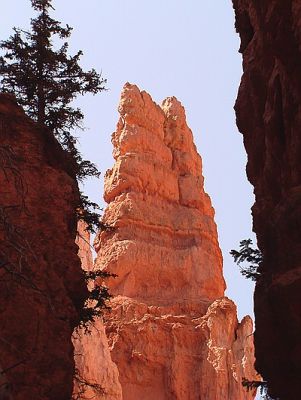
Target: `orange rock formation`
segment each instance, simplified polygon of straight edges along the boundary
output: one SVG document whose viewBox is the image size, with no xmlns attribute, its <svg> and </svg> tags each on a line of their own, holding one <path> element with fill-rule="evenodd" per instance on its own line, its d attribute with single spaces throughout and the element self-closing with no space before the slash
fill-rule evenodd
<svg viewBox="0 0 301 400">
<path fill-rule="evenodd" d="M 155 104 L 147 93 L 139 91 L 136 86 L 126 85 L 123 91 L 119 108 L 121 117 L 113 137 L 115 164 L 112 170 L 107 172 L 105 182 L 105 200 L 109 203 L 104 216 L 104 222 L 116 228 L 115 233 L 102 233 L 95 242 L 98 253 L 97 266 L 118 273 L 118 279 L 112 280 L 110 286 L 114 294 L 123 295 L 150 305 L 170 305 L 174 307 L 175 303 L 191 305 L 200 301 L 212 301 L 223 295 L 225 287 L 222 271 L 222 258 L 217 239 L 216 226 L 213 219 L 214 212 L 208 195 L 204 192 L 201 159 L 196 150 L 191 132 L 186 123 L 184 107 L 174 98 L 167 98 L 163 103 L 162 108 Z"/>
<path fill-rule="evenodd" d="M 105 200 L 109 203 L 103 218 L 104 223 L 114 228 L 100 233 L 94 241 L 97 254 L 96 267 L 118 274 L 109 284 L 115 297 L 112 302 L 112 310 L 106 316 L 106 330 L 112 359 L 118 368 L 123 400 L 191 400 L 254 399 L 254 393 L 246 391 L 241 385 L 242 378 L 255 379 L 252 330 L 252 320 L 247 316 L 238 324 L 235 304 L 224 296 L 225 285 L 222 273 L 222 257 L 218 242 L 213 210 L 210 199 L 204 191 L 201 159 L 196 150 L 191 132 L 186 123 L 185 112 L 179 101 L 174 98 L 167 98 L 160 107 L 153 102 L 150 96 L 133 85 L 126 84 L 123 90 L 119 107 L 120 119 L 113 137 L 115 164 L 112 170 L 107 172 L 105 182 Z M 104 346 L 93 339 L 93 346 Z"/>
</svg>

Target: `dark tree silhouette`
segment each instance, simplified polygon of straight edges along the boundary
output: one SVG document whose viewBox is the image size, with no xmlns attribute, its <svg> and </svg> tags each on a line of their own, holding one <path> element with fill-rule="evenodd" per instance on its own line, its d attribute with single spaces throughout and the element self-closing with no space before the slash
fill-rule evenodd
<svg viewBox="0 0 301 400">
<path fill-rule="evenodd" d="M 68 151 L 75 161 L 74 166 L 76 177 L 80 181 L 89 176 L 100 176 L 95 164 L 83 159 L 76 145 L 76 139 L 73 133 L 74 128 L 82 129 L 82 123 L 84 116 L 81 110 L 72 105 L 73 100 L 79 95 L 89 93 L 96 94 L 104 90 L 106 81 L 93 69 L 85 73 L 79 64 L 82 54 L 81 50 L 72 56 L 68 55 L 68 44 L 66 40 L 71 36 L 72 28 L 68 25 L 62 27 L 60 23 L 50 16 L 50 11 L 54 10 L 50 0 L 31 0 L 32 7 L 37 13 L 36 18 L 32 19 L 30 32 L 14 27 L 14 34 L 7 40 L 1 42 L 2 55 L 0 59 L 0 89 L 4 92 L 12 93 L 28 115 L 42 126 L 47 126 L 57 138 L 64 149 Z M 97 222 L 97 214 L 93 209 L 98 206 L 82 196 L 81 207 L 88 212 L 79 213 L 79 217 L 91 213 L 92 217 L 88 222 L 90 230 L 94 230 L 90 221 Z M 61 47 L 54 46 L 59 40 L 63 41 Z"/>
<path fill-rule="evenodd" d="M 242 380 L 242 384 L 246 389 L 248 391 L 254 391 L 258 389 L 262 400 L 280 400 L 278 399 L 273 399 L 268 393 L 268 383 L 265 381 L 249 381 L 248 379 L 244 378 Z"/>
<path fill-rule="evenodd" d="M 250 279 L 256 281 L 260 277 L 260 273 L 258 270 L 258 268 L 263 259 L 262 253 L 257 249 L 251 247 L 253 244 L 251 239 L 241 240 L 239 250 L 231 250 L 230 253 L 233 257 L 235 262 L 237 263 L 240 268 L 241 274 Z M 247 266 L 243 265 L 244 262 L 248 263 Z"/>
</svg>

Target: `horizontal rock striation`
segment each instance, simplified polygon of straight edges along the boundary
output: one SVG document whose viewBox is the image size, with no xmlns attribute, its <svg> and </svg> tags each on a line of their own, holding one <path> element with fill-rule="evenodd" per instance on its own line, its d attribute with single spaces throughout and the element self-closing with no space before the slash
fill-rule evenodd
<svg viewBox="0 0 301 400">
<path fill-rule="evenodd" d="M 239 130 L 243 133 L 246 150 L 248 154 L 247 175 L 253 185 L 256 199 L 253 209 L 254 230 L 257 235 L 259 248 L 263 252 L 264 260 L 260 268 L 261 276 L 256 285 L 255 294 L 255 307 L 256 329 L 255 335 L 256 365 L 258 370 L 268 382 L 272 397 L 288 400 L 296 400 L 300 398 L 301 354 L 300 340 L 301 328 L 301 305 L 300 301 L 301 285 L 301 246 L 300 242 L 301 222 L 301 137 L 300 133 L 301 119 L 301 77 L 300 73 L 301 59 L 301 9 L 300 2 L 296 0 L 279 1 L 273 0 L 269 1 L 233 0 L 236 16 L 236 26 L 241 38 L 241 51 L 243 55 L 243 75 L 235 108 Z"/>
<path fill-rule="evenodd" d="M 119 276 L 109 284 L 113 293 L 130 297 L 154 305 L 169 305 L 181 298 L 181 303 L 199 301 L 211 301 L 223 295 L 225 287 L 222 271 L 222 258 L 217 239 L 216 226 L 213 219 L 214 212 L 208 195 L 204 192 L 201 171 L 201 159 L 196 150 L 191 132 L 186 123 L 184 108 L 175 98 L 167 98 L 163 103 L 162 108 L 155 104 L 147 93 L 141 92 L 134 86 L 126 85 L 124 89 L 119 107 L 121 117 L 118 123 L 117 130 L 113 135 L 114 155 L 116 162 L 112 170 L 107 172 L 105 182 L 105 200 L 109 203 L 104 215 L 104 222 L 114 228 L 110 231 L 102 232 L 95 242 L 98 253 L 97 267 L 113 271 Z"/>
<path fill-rule="evenodd" d="M 108 203 L 102 222 L 109 227 L 96 236 L 95 245 L 97 253 L 96 267 L 119 275 L 108 284 L 115 296 L 111 304 L 112 310 L 104 317 L 112 359 L 118 367 L 123 400 L 189 400 L 254 399 L 254 392 L 247 392 L 241 384 L 242 378 L 255 379 L 252 333 L 252 322 L 248 316 L 239 325 L 236 315 L 236 308 L 232 301 L 223 297 L 225 285 L 222 273 L 222 257 L 218 242 L 213 209 L 208 195 L 204 192 L 201 159 L 196 150 L 191 132 L 186 123 L 185 112 L 179 101 L 173 97 L 165 100 L 160 108 L 147 93 L 141 91 L 134 85 L 126 84 L 122 92 L 119 108 L 120 118 L 113 138 L 115 165 L 105 176 L 105 198 Z"/>
</svg>

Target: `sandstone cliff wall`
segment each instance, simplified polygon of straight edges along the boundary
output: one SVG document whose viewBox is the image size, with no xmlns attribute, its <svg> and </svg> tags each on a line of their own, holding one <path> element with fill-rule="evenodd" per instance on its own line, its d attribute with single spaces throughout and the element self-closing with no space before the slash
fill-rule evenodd
<svg viewBox="0 0 301 400">
<path fill-rule="evenodd" d="M 235 304 L 223 296 L 225 287 L 222 271 L 222 258 L 218 243 L 214 214 L 210 199 L 204 191 L 201 160 L 196 151 L 191 132 L 187 125 L 184 108 L 175 98 L 167 98 L 160 107 L 153 102 L 150 96 L 133 85 L 126 84 L 123 90 L 119 107 L 120 119 L 113 137 L 115 165 L 105 176 L 105 199 L 109 203 L 102 221 L 113 228 L 99 233 L 94 241 L 97 254 L 96 267 L 119 275 L 108 283 L 115 297 L 111 303 L 112 309 L 104 318 L 112 359 L 118 368 L 123 400 L 189 400 L 254 399 L 254 393 L 245 391 L 241 384 L 242 378 L 255 379 L 252 331 L 252 322 L 248 316 L 238 324 Z M 86 343 L 88 353 L 90 344 Z"/>
<path fill-rule="evenodd" d="M 300 67 L 301 63 L 301 5 L 299 0 L 260 0 L 233 0 L 236 16 L 236 26 L 241 38 L 241 51 L 243 55 L 243 75 L 236 104 L 237 122 L 239 130 L 243 133 L 246 150 L 248 154 L 247 175 L 254 188 L 256 199 L 253 209 L 254 230 L 257 235 L 259 248 L 263 252 L 264 260 L 261 268 L 262 278 L 256 283 L 255 296 L 255 311 L 256 325 L 255 340 L 257 369 L 268 382 L 272 396 L 287 400 L 296 400 L 300 398 L 301 356 L 300 336 L 301 332 L 301 243 L 300 239 L 301 225 L 301 83 Z"/>
<path fill-rule="evenodd" d="M 76 230 L 76 221 L 74 211 L 79 199 L 77 184 L 70 168 L 70 161 L 49 132 L 40 130 L 8 96 L 0 94 L 0 331 L 1 399 L 22 400 L 26 399 L 39 400 L 71 400 L 74 369 L 73 350 L 71 335 L 74 327 L 78 322 L 78 316 L 86 294 L 86 289 L 75 242 Z"/>
</svg>

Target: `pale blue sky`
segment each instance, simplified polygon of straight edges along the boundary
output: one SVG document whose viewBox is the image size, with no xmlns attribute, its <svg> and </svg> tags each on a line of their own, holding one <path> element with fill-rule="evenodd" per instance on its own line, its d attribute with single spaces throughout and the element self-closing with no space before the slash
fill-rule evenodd
<svg viewBox="0 0 301 400">
<path fill-rule="evenodd" d="M 203 159 L 203 171 L 206 189 L 212 200 L 216 213 L 220 244 L 224 255 L 224 273 L 228 288 L 226 294 L 238 304 L 239 317 L 252 313 L 253 284 L 241 277 L 229 254 L 230 249 L 237 248 L 241 239 L 252 237 L 250 208 L 253 202 L 252 188 L 246 178 L 245 170 L 246 158 L 241 136 L 237 131 L 233 108 L 241 75 L 241 58 L 238 53 L 239 39 L 234 28 L 234 16 L 231 0 L 89 0 L 85 1 L 57 0 L 52 2 L 56 9 L 55 18 L 72 26 L 74 30 L 70 43 L 71 53 L 81 48 L 84 52 L 81 64 L 86 68 L 95 67 L 108 81 L 108 91 L 94 97 L 88 96 L 78 101 L 86 115 L 85 124 L 88 129 L 80 138 L 81 147 L 85 157 L 95 162 L 103 173 L 112 166 L 110 134 L 114 131 L 118 116 L 117 107 L 120 92 L 124 83 L 128 81 L 149 92 L 156 102 L 161 102 L 165 97 L 175 95 L 186 108 L 188 122 L 194 134 L 195 143 Z M 29 0 L 10 0 L 1 6 L 0 40 L 7 38 L 13 26 L 26 27 L 32 14 Z M 102 204 L 102 181 L 94 181 L 86 184 L 86 190 L 93 200 Z"/>
</svg>

